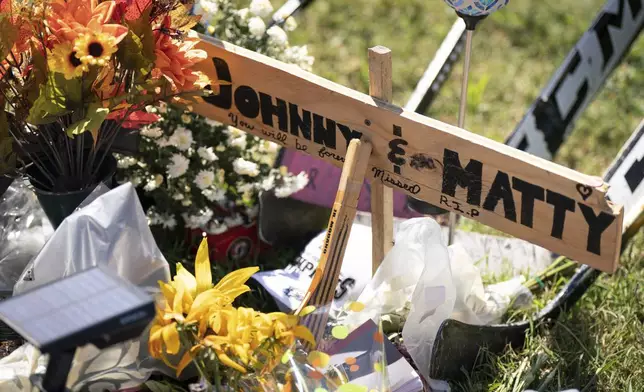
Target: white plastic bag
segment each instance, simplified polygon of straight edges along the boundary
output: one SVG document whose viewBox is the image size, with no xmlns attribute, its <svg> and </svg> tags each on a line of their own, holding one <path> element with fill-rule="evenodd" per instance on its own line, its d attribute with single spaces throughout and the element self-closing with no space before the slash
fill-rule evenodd
<svg viewBox="0 0 644 392">
<path fill-rule="evenodd" d="M 523 284 L 526 280 L 524 276 L 520 275 L 509 280 L 490 285 L 484 287 L 479 270 L 474 264 L 473 260 L 463 246 L 457 243 L 449 247 L 451 268 L 453 276 L 454 285 L 456 289 L 456 299 L 453 311 L 450 318 L 466 323 L 476 325 L 487 325 L 500 323 L 503 316 L 511 306 L 518 307 L 530 304 L 532 300 L 532 294 Z"/>
<path fill-rule="evenodd" d="M 429 369 L 432 347 L 441 323 L 450 316 L 454 308 L 457 294 L 452 275 L 448 250 L 440 239 L 440 228 L 435 221 L 425 218 L 416 222 L 417 228 L 413 227 L 407 232 L 402 230 L 396 238 L 396 247 L 400 245 L 410 249 L 419 249 L 415 252 L 409 252 L 398 259 L 398 270 L 405 270 L 408 260 L 414 259 L 416 263 L 424 263 L 424 268 L 420 275 L 411 297 L 411 308 L 402 332 L 405 347 L 423 376 L 429 381 Z"/>
<path fill-rule="evenodd" d="M 448 306 L 450 312 L 454 301 L 454 289 L 445 286 L 445 282 L 451 285 L 451 276 L 447 249 L 443 244 L 441 238 L 441 227 L 431 218 L 416 218 L 405 221 L 400 225 L 395 237 L 395 244 L 385 258 L 372 279 L 356 300 L 367 307 L 361 312 L 349 314 L 344 322 L 351 329 L 363 324 L 368 318 L 378 322 L 378 315 L 392 313 L 406 306 L 417 286 L 421 285 L 428 288 L 427 294 L 431 296 L 430 301 L 422 304 L 423 309 L 435 310 L 442 305 Z M 419 313 L 423 311 L 416 307 Z"/>
<path fill-rule="evenodd" d="M 69 216 L 59 227 L 46 245 L 22 275 L 14 289 L 14 293 L 20 293 L 97 265 L 107 266 L 129 281 L 153 293 L 158 289 L 157 280 L 169 280 L 170 274 L 168 265 L 155 242 L 133 186 L 127 183 L 100 196 L 88 205 Z M 69 376 L 68 385 L 74 391 L 115 391 L 136 386 L 147 380 L 154 369 L 159 369 L 158 362 L 151 359 L 147 352 L 147 332 L 141 338 L 122 343 L 103 350 L 88 346 L 77 350 L 72 370 Z M 29 356 L 31 349 L 23 349 L 14 356 L 0 360 L 0 391 L 11 391 L 24 384 L 24 374 L 28 375 L 34 369 L 39 358 L 33 355 Z M 12 373 L 4 371 L 10 363 L 13 369 Z M 89 198 L 97 197 L 96 191 Z"/>
<path fill-rule="evenodd" d="M 54 231 L 32 190 L 21 180 L 14 180 L 2 196 L 0 203 L 0 290 L 10 292 L 31 259 L 36 256 Z"/>
<path fill-rule="evenodd" d="M 433 385 L 438 385 L 428 375 L 432 349 L 439 327 L 445 319 L 452 318 L 467 323 L 480 325 L 498 322 L 514 298 L 520 294 L 529 296 L 529 291 L 522 286 L 523 277 L 484 288 L 480 274 L 471 256 L 462 245 L 456 244 L 447 248 L 441 238 L 441 228 L 432 218 L 416 218 L 401 223 L 395 238 L 395 245 L 387 255 L 373 278 L 356 300 L 366 306 L 360 313 L 348 313 L 342 321 L 351 330 L 363 324 L 367 319 L 377 320 L 384 314 L 383 321 L 395 318 L 405 320 L 402 333 L 405 346 L 423 376 Z"/>
</svg>

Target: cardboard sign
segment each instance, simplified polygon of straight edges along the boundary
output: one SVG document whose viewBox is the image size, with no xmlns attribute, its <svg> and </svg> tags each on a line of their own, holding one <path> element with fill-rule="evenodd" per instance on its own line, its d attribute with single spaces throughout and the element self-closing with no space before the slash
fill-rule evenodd
<svg viewBox="0 0 644 392">
<path fill-rule="evenodd" d="M 487 225 L 610 273 L 616 269 L 621 241 L 623 208 L 606 200 L 607 184 L 600 178 L 585 175 L 458 128 L 375 99 L 367 95 L 341 86 L 300 69 L 225 42 L 203 36 L 197 47 L 206 51 L 210 58 L 199 63 L 197 68 L 214 80 L 222 83 L 204 103 L 193 105 L 197 113 L 342 167 L 349 140 L 359 138 L 370 141 L 373 147 L 367 175 L 370 181 L 378 181 L 401 192 L 481 222 Z"/>
<path fill-rule="evenodd" d="M 305 188 L 291 196 L 292 198 L 316 205 L 331 208 L 334 202 L 335 194 L 326 190 L 333 189 L 337 189 L 340 179 L 341 169 L 326 162 L 312 157 L 294 150 L 285 150 L 280 164 L 287 166 L 291 172 L 296 173 L 304 171 L 309 175 L 309 182 Z M 419 217 L 421 215 L 411 210 L 407 205 L 407 196 L 403 193 L 394 191 L 394 217 L 407 218 Z M 358 211 L 371 212 L 371 190 L 369 182 L 366 180 L 361 191 L 358 206 Z"/>
</svg>

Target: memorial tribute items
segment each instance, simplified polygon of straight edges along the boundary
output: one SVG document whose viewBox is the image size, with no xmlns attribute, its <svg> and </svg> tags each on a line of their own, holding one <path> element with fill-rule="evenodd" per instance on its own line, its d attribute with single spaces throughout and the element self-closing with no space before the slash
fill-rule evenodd
<svg viewBox="0 0 644 392">
<path fill-rule="evenodd" d="M 14 294 L 21 294 L 56 281 L 81 271 L 97 266 L 105 267 L 116 273 L 122 278 L 148 291 L 155 290 L 158 280 L 166 281 L 170 276 L 169 266 L 154 240 L 133 185 L 128 183 L 111 190 L 103 186 L 97 187 L 90 197 L 82 203 L 82 208 L 68 217 L 54 233 L 34 260 L 26 267 L 14 289 Z M 94 386 L 114 390 L 139 386 L 156 370 L 168 371 L 160 365 L 152 362 L 146 348 L 147 337 L 145 334 L 105 349 L 87 346 L 77 351 L 68 383 L 75 391 Z M 0 361 L 0 368 L 13 370 L 0 374 L 0 391 L 22 391 L 24 386 L 29 384 L 29 375 L 37 369 L 37 364 L 47 360 L 38 352 L 34 353 L 30 345 L 26 345 L 16 353 Z"/>
<path fill-rule="evenodd" d="M 54 227 L 58 226 L 99 183 L 111 186 L 116 164 L 111 154 L 114 141 L 123 128 L 136 128 L 157 120 L 158 116 L 146 111 L 145 106 L 162 101 L 182 103 L 196 102 L 201 95 L 207 94 L 206 85 L 214 86 L 203 73 L 193 70 L 194 65 L 205 58 L 205 52 L 192 47 L 199 41 L 191 29 L 199 19 L 189 15 L 193 2 L 184 0 L 127 2 L 88 0 L 45 0 L 22 2 L 5 0 L 0 3 L 0 162 L 0 174 L 22 175 L 25 171 Z"/>
<path fill-rule="evenodd" d="M 245 235 L 244 228 L 256 224 L 259 192 L 271 191 L 278 197 L 287 197 L 307 185 L 307 174 L 296 171 L 291 174 L 282 167 L 275 167 L 274 162 L 279 151 L 278 144 L 246 133 L 222 123 L 201 117 L 184 108 L 161 104 L 150 110 L 161 118 L 159 122 L 144 127 L 140 133 L 138 153 L 132 156 L 118 156 L 118 180 L 133 182 L 144 196 L 152 201 L 153 206 L 147 210 L 152 225 L 163 229 L 184 228 L 208 233 L 212 252 L 217 249 L 217 260 L 225 260 L 227 249 L 214 245 L 227 241 L 218 237 L 241 233 L 237 236 L 243 243 L 243 237 L 250 237 L 252 248 L 257 244 L 257 234 Z M 275 26 L 268 29 L 266 25 L 273 7 L 269 0 L 257 0 L 238 3 L 226 0 L 197 0 L 193 12 L 202 17 L 197 28 L 215 36 L 225 36 L 228 41 L 309 71 L 314 59 L 308 55 L 307 46 L 290 45 L 287 34 L 298 25 L 291 17 L 283 27 Z M 233 261 L 245 256 L 244 244 L 240 243 Z"/>
</svg>

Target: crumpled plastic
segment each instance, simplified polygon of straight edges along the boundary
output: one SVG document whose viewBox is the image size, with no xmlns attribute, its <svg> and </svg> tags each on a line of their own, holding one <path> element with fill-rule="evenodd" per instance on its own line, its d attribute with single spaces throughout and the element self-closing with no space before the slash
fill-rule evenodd
<svg viewBox="0 0 644 392">
<path fill-rule="evenodd" d="M 484 286 L 479 269 L 475 266 L 474 261 L 465 249 L 457 243 L 449 247 L 450 263 L 453 274 L 453 280 L 456 291 L 456 301 L 450 318 L 473 325 L 487 325 L 499 323 L 504 315 L 511 306 L 515 308 L 522 307 L 532 303 L 532 294 L 523 284 L 526 280 L 524 276 L 520 275 L 506 281 Z"/>
<path fill-rule="evenodd" d="M 39 203 L 35 195 L 29 188 L 24 181 L 16 180 L 7 188 L 0 201 L 0 292 L 5 292 L 9 295 L 29 261 L 37 255 L 54 231 Z"/>
<path fill-rule="evenodd" d="M 415 218 L 402 223 L 395 237 L 395 245 L 385 258 L 373 278 L 358 297 L 357 302 L 366 304 L 366 309 L 359 314 L 348 316 L 345 322 L 353 328 L 368 319 L 377 322 L 380 314 L 385 321 L 391 323 L 393 319 L 403 326 L 402 334 L 405 347 L 421 373 L 431 385 L 436 381 L 429 378 L 431 352 L 440 326 L 445 319 L 450 318 L 477 325 L 498 323 L 511 304 L 531 303 L 531 293 L 522 285 L 524 278 L 520 277 L 484 288 L 478 268 L 468 252 L 458 244 L 446 247 L 441 237 L 441 227 L 431 218 Z"/>
<path fill-rule="evenodd" d="M 317 342 L 316 348 L 312 349 L 299 343 L 280 354 L 281 360 L 276 367 L 243 377 L 239 390 L 271 392 L 279 390 L 290 390 L 296 392 L 316 391 L 324 390 L 328 392 L 360 392 L 375 391 L 418 392 L 423 391 L 423 384 L 418 374 L 391 342 L 383 334 L 380 326 L 369 318 L 363 324 L 351 327 L 341 322 L 331 323 Z M 322 313 L 329 313 L 330 306 L 318 308 L 302 320 L 303 324 L 314 330 L 315 320 L 323 319 Z M 364 308 L 360 303 L 349 301 L 341 308 L 344 315 L 361 313 Z"/>
<path fill-rule="evenodd" d="M 155 243 L 144 213 L 132 184 L 127 183 L 106 193 L 107 189 L 101 188 L 94 191 L 75 213 L 69 216 L 59 227 L 37 256 L 22 274 L 14 289 L 17 294 L 97 265 L 103 265 L 115 271 L 122 277 L 152 293 L 158 293 L 157 280 L 167 281 L 170 277 L 169 266 Z M 116 391 L 137 386 L 146 381 L 154 370 L 159 370 L 159 363 L 147 355 L 147 331 L 140 338 L 121 343 L 103 350 L 98 349 L 90 345 L 77 350 L 72 369 L 68 379 L 68 386 L 73 392 L 84 391 L 95 392 Z M 24 391 L 29 375 L 36 369 L 42 366 L 42 356 L 34 354 L 33 347 L 26 345 L 8 357 L 0 360 L 0 389 L 4 392 Z"/>
</svg>

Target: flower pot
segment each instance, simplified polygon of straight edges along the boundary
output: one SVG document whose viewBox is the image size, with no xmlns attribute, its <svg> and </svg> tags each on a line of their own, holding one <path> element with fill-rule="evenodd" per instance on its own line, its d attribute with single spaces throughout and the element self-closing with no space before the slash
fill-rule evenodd
<svg viewBox="0 0 644 392">
<path fill-rule="evenodd" d="M 112 155 L 108 155 L 104 160 L 98 172 L 97 178 L 101 179 L 97 183 L 82 190 L 67 192 L 54 192 L 41 189 L 38 185 L 30 181 L 33 187 L 40 204 L 55 230 L 66 217 L 72 214 L 75 210 L 94 190 L 100 182 L 111 188 L 114 186 L 113 180 L 116 169 L 116 160 Z M 37 179 L 43 177 L 37 167 L 32 167 L 26 171 L 29 177 L 33 177 Z"/>
<path fill-rule="evenodd" d="M 270 249 L 270 245 L 260 240 L 258 236 L 258 232 L 257 221 L 252 221 L 251 223 L 230 228 L 226 231 L 218 234 L 206 233 L 211 261 L 224 263 L 228 262 L 235 263 L 254 257 L 259 251 Z M 191 243 L 197 243 L 194 238 L 202 238 L 203 230 L 189 230 L 188 238 Z"/>
</svg>

